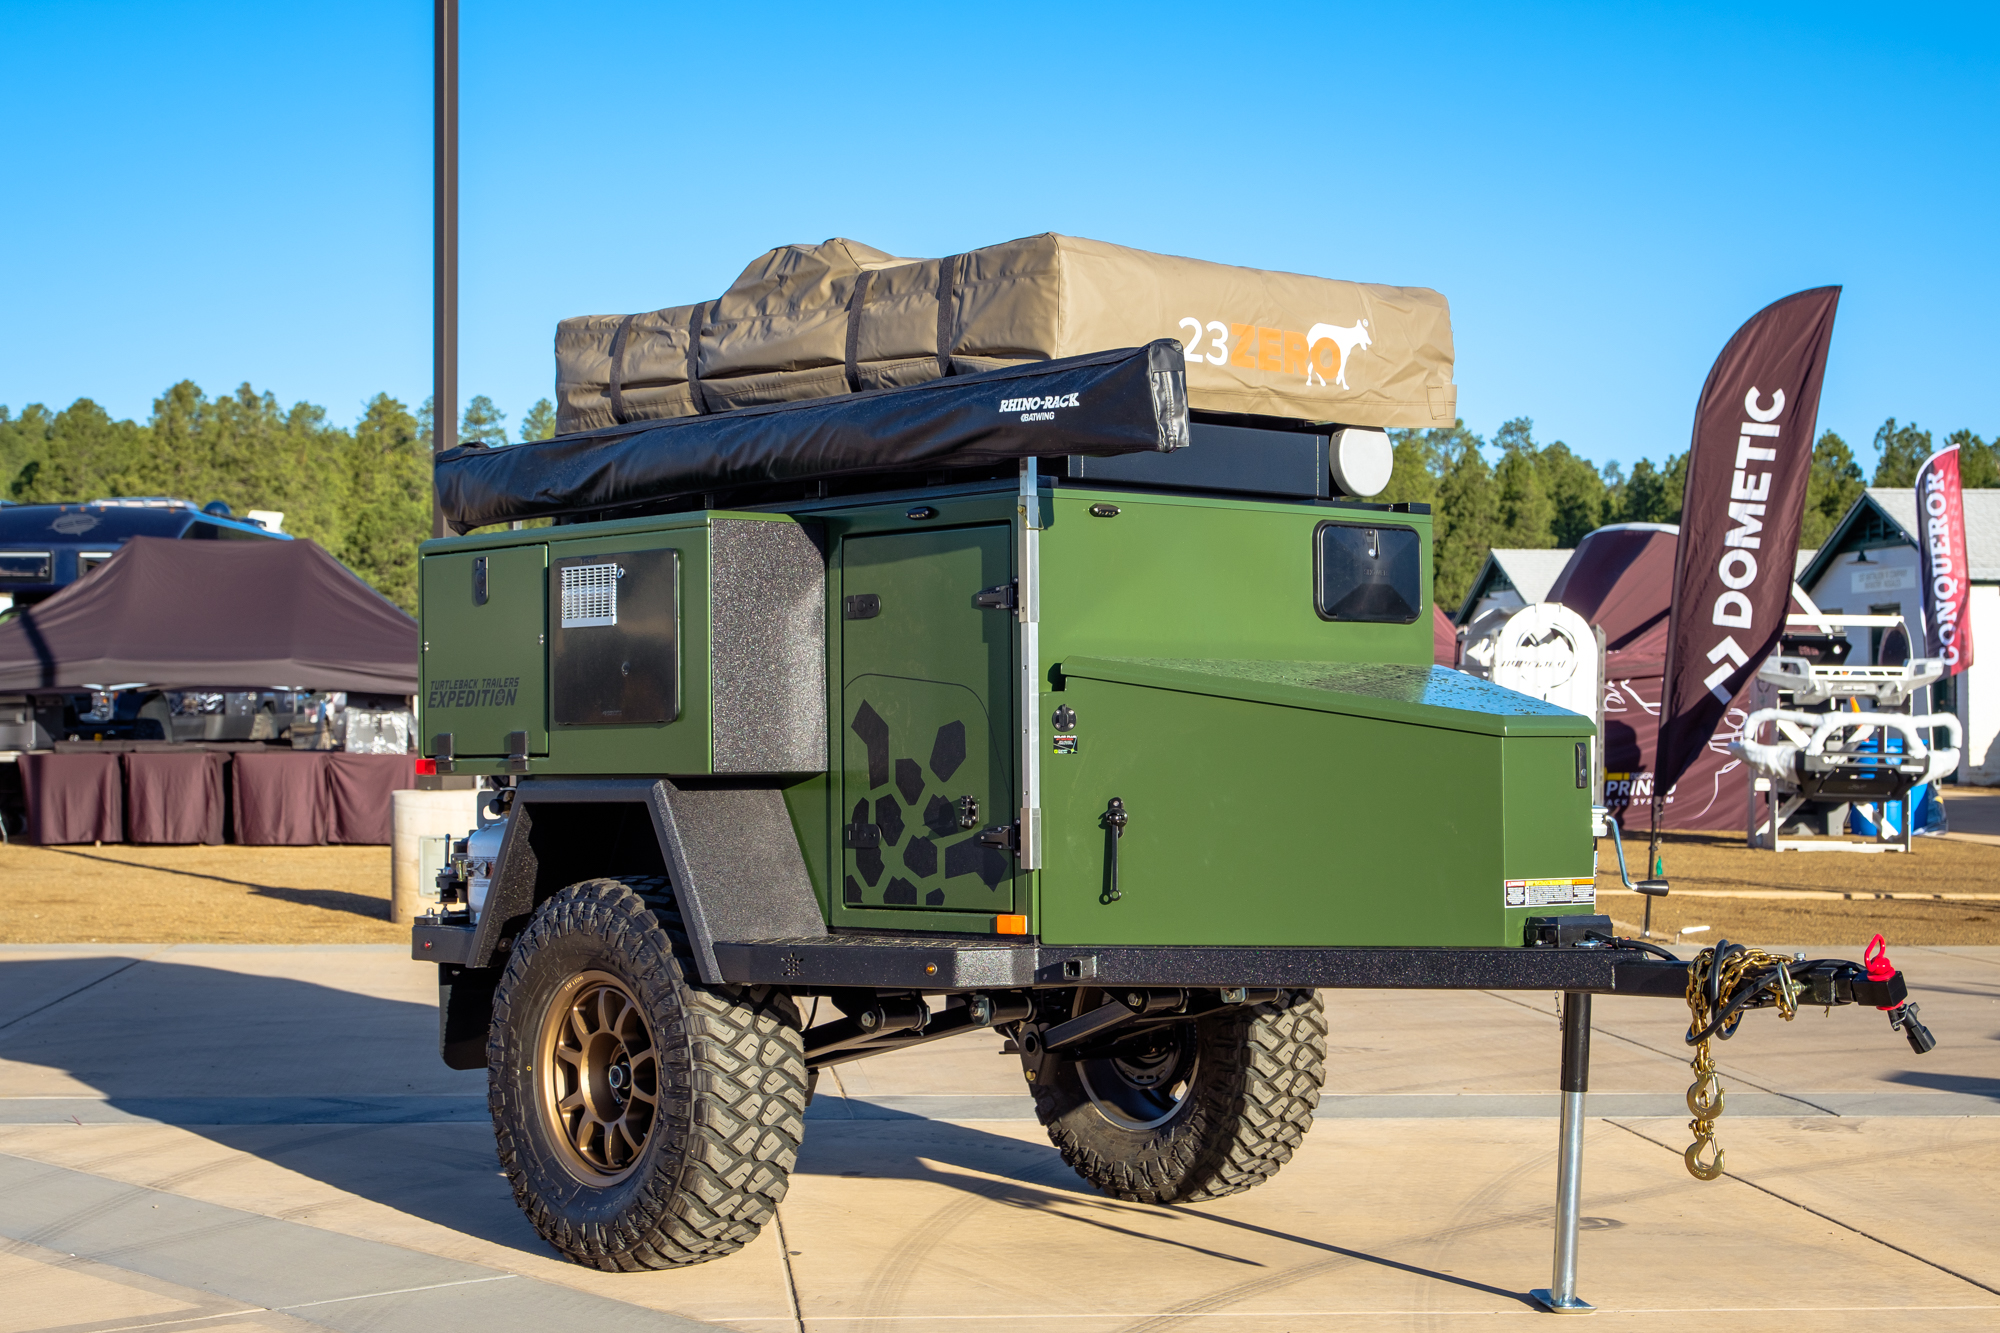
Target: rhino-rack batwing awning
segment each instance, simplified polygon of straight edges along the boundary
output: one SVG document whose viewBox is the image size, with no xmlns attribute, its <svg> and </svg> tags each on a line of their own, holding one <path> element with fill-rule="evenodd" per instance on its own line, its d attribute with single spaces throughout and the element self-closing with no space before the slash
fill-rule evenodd
<svg viewBox="0 0 2000 1333">
<path fill-rule="evenodd" d="M 445 451 L 435 465 L 440 508 L 455 532 L 508 521 L 599 512 L 734 486 L 805 482 L 861 474 L 995 465 L 1027 458 L 1078 454 L 1100 456 L 1181 449 L 1189 440 L 1183 349 L 1170 339 L 1146 345 L 921 384 L 604 430 L 497 448 L 475 445 Z"/>
</svg>

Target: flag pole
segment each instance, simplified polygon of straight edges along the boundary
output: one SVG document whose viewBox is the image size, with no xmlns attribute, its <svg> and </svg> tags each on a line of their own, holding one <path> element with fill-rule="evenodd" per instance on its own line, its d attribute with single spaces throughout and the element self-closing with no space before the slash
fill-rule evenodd
<svg viewBox="0 0 2000 1333">
<path fill-rule="evenodd" d="M 432 428 L 434 454 L 455 446 L 457 421 L 458 315 L 458 0 L 434 0 L 434 338 Z M 433 484 L 432 537 L 445 536 L 444 519 Z"/>
</svg>

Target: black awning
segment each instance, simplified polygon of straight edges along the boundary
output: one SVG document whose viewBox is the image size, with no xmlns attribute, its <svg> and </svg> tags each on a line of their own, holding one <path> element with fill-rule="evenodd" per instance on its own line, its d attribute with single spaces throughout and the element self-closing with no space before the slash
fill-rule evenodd
<svg viewBox="0 0 2000 1333">
<path fill-rule="evenodd" d="M 1044 362 L 916 385 L 614 428 L 499 448 L 472 445 L 443 452 L 436 462 L 436 486 L 442 511 L 455 532 L 508 521 L 603 511 L 733 486 L 799 482 L 871 473 L 992 465 L 1026 458 L 1078 454 L 1099 456 L 1180 449 L 1188 440 L 1184 352 L 1173 339 L 1140 347 Z"/>
</svg>

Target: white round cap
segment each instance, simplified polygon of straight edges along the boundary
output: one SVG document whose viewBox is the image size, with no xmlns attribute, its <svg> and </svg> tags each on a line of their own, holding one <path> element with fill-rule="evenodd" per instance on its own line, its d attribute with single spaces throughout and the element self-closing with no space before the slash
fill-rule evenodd
<svg viewBox="0 0 2000 1333">
<path fill-rule="evenodd" d="M 1331 472 L 1335 484 L 1342 495 L 1363 499 L 1378 494 L 1389 484 L 1393 469 L 1393 448 L 1385 432 L 1371 429 L 1343 428 L 1333 434 L 1330 445 Z"/>
</svg>

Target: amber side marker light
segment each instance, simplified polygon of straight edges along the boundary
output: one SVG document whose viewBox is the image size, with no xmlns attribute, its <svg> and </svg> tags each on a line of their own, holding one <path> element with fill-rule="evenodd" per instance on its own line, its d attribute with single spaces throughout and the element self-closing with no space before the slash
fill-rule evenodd
<svg viewBox="0 0 2000 1333">
<path fill-rule="evenodd" d="M 1021 914 L 1001 914 L 994 917 L 994 930 L 996 934 L 1009 935 L 1026 935 L 1026 916 Z"/>
</svg>

